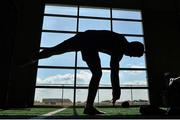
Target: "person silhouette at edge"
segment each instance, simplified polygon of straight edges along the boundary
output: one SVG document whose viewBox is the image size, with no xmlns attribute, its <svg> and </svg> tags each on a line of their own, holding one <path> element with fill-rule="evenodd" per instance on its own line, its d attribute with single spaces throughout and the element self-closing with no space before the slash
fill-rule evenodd
<svg viewBox="0 0 180 120">
<path fill-rule="evenodd" d="M 100 80 L 102 75 L 101 64 L 100 58 L 98 53 L 100 52 L 105 53 L 111 56 L 110 61 L 111 76 L 112 94 L 113 97 L 112 100 L 113 105 L 115 104 L 116 100 L 120 99 L 121 91 L 119 81 L 119 63 L 124 55 L 132 57 L 140 57 L 143 55 L 144 51 L 144 45 L 140 42 L 136 41 L 132 42 L 128 42 L 125 37 L 121 34 L 116 33 L 111 31 L 103 30 L 88 30 L 84 32 L 78 33 L 74 36 L 55 46 L 47 49 L 42 50 L 39 54 L 39 55 L 34 58 L 29 62 L 24 65 L 32 64 L 36 62 L 40 59 L 47 58 L 53 55 L 63 54 L 63 53 L 75 51 L 81 51 L 82 57 L 82 58 L 87 64 L 92 74 L 92 76 L 89 85 L 87 101 L 86 106 L 85 104 L 84 114 L 103 114 L 104 112 L 98 110 L 93 106 L 95 98 L 99 85 Z"/>
</svg>

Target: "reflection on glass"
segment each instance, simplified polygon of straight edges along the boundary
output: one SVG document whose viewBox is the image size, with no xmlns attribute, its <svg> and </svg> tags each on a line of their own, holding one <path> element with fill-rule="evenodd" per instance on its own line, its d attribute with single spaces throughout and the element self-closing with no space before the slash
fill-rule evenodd
<svg viewBox="0 0 180 120">
<path fill-rule="evenodd" d="M 101 17 L 108 17 L 109 19 L 110 15 L 110 9 L 108 8 L 92 8 L 84 7 L 80 7 L 80 11 L 79 15 L 82 16 L 86 16 Z"/>
<path fill-rule="evenodd" d="M 75 52 L 67 52 L 67 53 L 56 55 L 54 55 L 48 58 L 42 59 L 39 60 L 39 64 L 37 65 L 44 66 L 74 66 L 75 64 Z"/>
<path fill-rule="evenodd" d="M 61 5 L 62 6 L 58 5 L 59 6 L 55 5 L 45 5 L 45 13 L 48 14 L 53 14 L 68 15 L 77 15 L 77 7 L 73 6 L 69 6 Z"/>
<path fill-rule="evenodd" d="M 120 62 L 120 67 L 123 68 L 146 68 L 145 59 L 145 54 L 141 57 L 135 57 L 125 56 L 125 54 Z"/>
<path fill-rule="evenodd" d="M 146 71 L 141 71 L 135 70 L 137 71 L 133 70 L 121 70 L 119 74 L 120 78 L 120 86 L 123 87 L 147 87 L 147 76 Z"/>
<path fill-rule="evenodd" d="M 43 26 L 43 30 L 55 30 L 70 31 L 74 31 L 76 30 L 77 18 L 73 18 L 59 17 L 52 17 L 46 16 L 44 17 Z"/>
<path fill-rule="evenodd" d="M 74 36 L 76 34 L 62 33 L 54 33 L 46 32 L 42 32 L 41 43 L 41 47 L 52 47 L 58 44 L 59 44 L 65 40 L 66 40 Z"/>
<path fill-rule="evenodd" d="M 132 34 L 143 35 L 142 23 L 140 22 L 135 22 L 123 21 L 113 20 L 113 31 L 118 33 L 125 34 Z"/>
<path fill-rule="evenodd" d="M 141 20 L 142 19 L 141 14 L 141 12 L 140 11 L 136 11 L 124 10 L 112 9 L 112 17 L 115 18 L 119 18 L 132 19 Z"/>
<path fill-rule="evenodd" d="M 105 20 L 91 19 L 84 19 L 80 18 L 79 21 L 79 31 L 83 31 L 91 29 L 96 30 L 110 30 L 110 20 Z"/>
<path fill-rule="evenodd" d="M 39 85 L 55 85 L 64 86 L 69 85 L 67 86 L 71 85 L 71 87 L 74 83 L 74 70 L 64 69 L 49 69 L 39 68 L 37 74 L 36 84 Z"/>
</svg>

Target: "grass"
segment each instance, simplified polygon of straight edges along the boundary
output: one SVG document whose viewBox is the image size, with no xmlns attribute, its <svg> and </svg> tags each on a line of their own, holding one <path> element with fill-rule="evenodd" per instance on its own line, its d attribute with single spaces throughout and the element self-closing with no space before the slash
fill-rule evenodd
<svg viewBox="0 0 180 120">
<path fill-rule="evenodd" d="M 152 118 L 156 118 L 156 116 L 143 116 L 139 111 L 139 107 L 136 106 L 136 107 L 123 108 L 119 106 L 115 106 L 117 107 L 98 107 L 97 109 L 105 112 L 105 114 L 101 115 L 97 115 L 91 116 L 93 115 L 87 115 L 83 114 L 84 108 L 85 107 L 80 107 L 72 108 L 74 107 L 69 107 L 62 111 L 53 115 L 48 117 L 49 118 L 61 118 L 59 119 L 66 118 L 78 118 L 82 119 L 93 118 L 113 119 L 111 118 L 145 118 L 143 117 Z M 36 108 L 20 109 L 2 110 L 0 110 L 0 119 L 3 118 L 7 119 L 7 118 L 11 119 L 12 118 L 20 119 L 23 118 L 23 119 L 36 117 L 42 115 L 56 110 L 62 108 L 60 107 L 56 108 L 52 107 L 44 107 L 39 108 L 34 107 Z M 161 115 L 160 117 L 162 117 Z"/>
<path fill-rule="evenodd" d="M 32 109 L 28 108 L 26 109 L 16 109 L 4 110 L 0 110 L 0 117 L 5 116 L 38 116 L 49 112 L 59 109 L 57 108 L 30 108 Z"/>
<path fill-rule="evenodd" d="M 106 113 L 105 116 L 111 116 L 116 115 L 114 116 L 119 115 L 140 115 L 139 110 L 139 108 L 138 107 L 124 108 L 119 108 L 115 107 L 117 108 L 97 108 L 97 109 L 105 112 Z M 68 108 L 63 111 L 59 113 L 55 114 L 55 116 L 87 116 L 84 114 L 83 113 L 84 108 L 74 108 L 76 109 L 70 108 Z"/>
<path fill-rule="evenodd" d="M 97 108 L 97 109 L 102 111 L 106 113 L 103 115 L 90 116 L 83 114 L 83 112 L 84 108 L 68 108 L 63 111 L 58 113 L 54 115 L 53 116 L 53 117 L 58 118 L 64 117 L 67 118 L 67 117 L 72 118 L 90 118 L 88 117 L 93 118 L 91 117 L 96 118 L 110 118 L 122 116 L 138 116 L 140 115 L 139 110 L 139 108 L 137 107 L 125 108 L 121 108 L 117 107 L 115 108 L 110 107 L 106 108 Z"/>
<path fill-rule="evenodd" d="M 60 108 L 46 108 L 42 107 L 44 108 L 38 108 L 18 109 L 4 110 L 0 110 L 0 118 L 30 118 L 39 116 L 43 114 L 50 113 L 48 112 L 54 111 Z M 118 107 L 113 108 L 111 107 L 100 107 L 102 108 L 97 108 L 97 109 L 105 112 L 107 114 L 103 115 L 103 117 L 116 116 L 120 116 L 135 115 L 139 115 L 139 108 L 137 107 L 124 108 Z M 51 116 L 49 117 L 66 118 L 87 118 L 90 117 L 84 114 L 83 113 L 84 108 L 83 107 L 79 107 L 75 108 L 70 107 L 58 113 Z"/>
</svg>

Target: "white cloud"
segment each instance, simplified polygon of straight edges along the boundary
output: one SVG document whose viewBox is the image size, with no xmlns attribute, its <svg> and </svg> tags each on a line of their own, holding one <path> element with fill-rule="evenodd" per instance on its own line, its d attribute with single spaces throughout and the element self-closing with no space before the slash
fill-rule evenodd
<svg viewBox="0 0 180 120">
<path fill-rule="evenodd" d="M 132 75 L 138 75 L 144 72 L 143 70 L 134 70 L 128 71 L 130 70 L 124 70 L 126 71 L 121 71 L 121 73 L 124 73 Z M 131 65 L 130 68 L 144 68 L 144 66 L 140 65 Z"/>
<path fill-rule="evenodd" d="M 52 76 L 47 77 L 43 79 L 42 79 L 38 77 L 37 78 L 37 83 L 42 84 L 73 84 L 74 82 L 74 74 L 70 73 L 66 73 L 68 74 L 59 74 Z M 77 80 L 82 83 L 89 81 L 91 77 L 91 73 L 88 71 L 84 70 L 80 70 L 77 74 Z"/>
<path fill-rule="evenodd" d="M 123 85 L 147 85 L 147 82 L 145 81 L 135 80 L 137 81 L 131 81 L 123 82 Z"/>
<path fill-rule="evenodd" d="M 110 70 L 102 70 L 102 73 L 110 73 Z"/>
<path fill-rule="evenodd" d="M 69 73 L 67 74 L 62 75 L 60 74 L 56 75 L 47 77 L 43 79 L 39 78 L 37 78 L 37 83 L 39 83 L 44 84 L 42 83 L 51 84 L 56 84 L 54 83 L 59 84 L 72 84 L 73 82 L 74 75 Z"/>
<path fill-rule="evenodd" d="M 144 66 L 142 65 L 131 65 L 130 68 L 144 68 Z"/>
<path fill-rule="evenodd" d="M 92 75 L 91 72 L 83 70 L 80 70 L 77 74 L 77 79 L 83 82 L 83 81 L 86 82 L 90 80 Z"/>
</svg>

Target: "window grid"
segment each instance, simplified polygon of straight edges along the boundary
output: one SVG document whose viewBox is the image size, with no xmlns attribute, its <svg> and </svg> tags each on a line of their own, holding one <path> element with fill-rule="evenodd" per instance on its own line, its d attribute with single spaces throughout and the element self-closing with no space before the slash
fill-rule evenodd
<svg viewBox="0 0 180 120">
<path fill-rule="evenodd" d="M 104 17 L 81 16 L 79 15 L 80 11 L 80 7 L 81 6 L 77 5 L 77 16 L 73 15 L 67 15 L 53 14 L 49 14 L 45 13 L 44 16 L 59 17 L 76 18 L 77 18 L 77 22 L 76 31 L 70 31 L 56 30 L 52 30 L 42 29 L 42 32 L 55 33 L 71 33 L 75 34 L 79 32 L 79 20 L 80 18 L 87 19 L 106 20 L 109 20 L 110 22 L 110 30 L 113 31 L 113 20 L 122 21 L 138 22 L 142 22 L 142 20 L 131 19 L 119 18 L 113 18 L 112 13 L 112 8 L 110 8 L 110 18 Z M 46 85 L 40 86 L 42 85 L 36 85 L 36 88 L 43 88 L 58 89 L 56 88 L 63 89 L 74 89 L 73 102 L 73 106 L 77 105 L 76 104 L 76 90 L 79 89 L 88 89 L 88 87 L 78 86 L 76 86 L 77 76 L 77 70 L 84 69 L 90 69 L 87 67 L 78 67 L 77 64 L 77 50 L 75 53 L 75 63 L 74 67 L 62 66 L 43 66 L 38 65 L 38 68 L 42 68 L 44 69 L 48 68 L 55 69 L 73 69 L 74 71 L 74 82 L 73 86 L 56 85 L 50 86 Z M 119 70 L 130 70 L 145 71 L 148 69 L 146 68 L 119 68 Z M 121 89 L 149 89 L 149 87 L 135 87 L 129 86 L 131 87 L 121 87 Z M 126 38 L 126 36 L 131 37 L 144 37 L 144 35 L 142 34 L 123 34 Z M 113 87 L 99 87 L 99 89 L 107 89 L 111 89 Z M 102 70 L 110 70 L 110 68 L 106 67 L 102 67 Z M 49 47 L 40 47 L 40 49 L 44 49 Z M 99 90 L 98 89 L 98 94 L 99 92 Z"/>
</svg>

